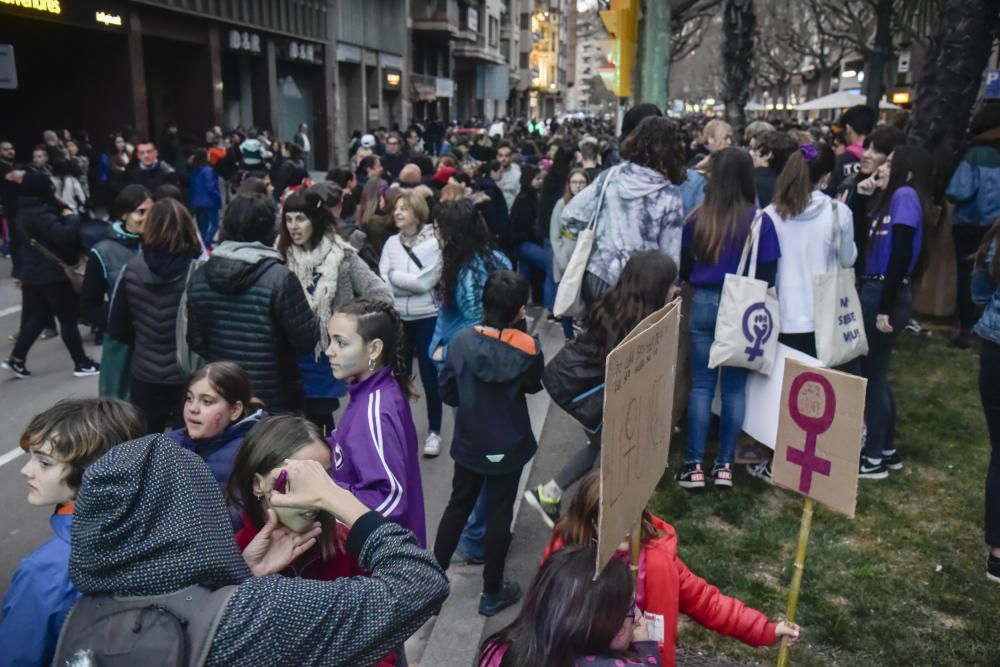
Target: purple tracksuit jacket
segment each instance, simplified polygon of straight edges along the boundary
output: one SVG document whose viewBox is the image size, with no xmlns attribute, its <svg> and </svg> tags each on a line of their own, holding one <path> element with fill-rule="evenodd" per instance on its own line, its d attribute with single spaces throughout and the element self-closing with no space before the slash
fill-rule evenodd
<svg viewBox="0 0 1000 667">
<path fill-rule="evenodd" d="M 350 400 L 335 431 L 329 436 L 333 465 L 331 476 L 338 485 L 350 491 L 365 505 L 413 532 L 422 547 L 426 547 L 424 504 L 419 464 L 420 458 L 417 436 L 408 400 L 388 368 L 383 368 L 367 380 L 348 386 Z"/>
</svg>

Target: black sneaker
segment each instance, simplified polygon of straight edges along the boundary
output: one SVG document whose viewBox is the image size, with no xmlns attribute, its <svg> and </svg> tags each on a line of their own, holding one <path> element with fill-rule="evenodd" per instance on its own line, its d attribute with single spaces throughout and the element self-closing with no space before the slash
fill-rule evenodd
<svg viewBox="0 0 1000 667">
<path fill-rule="evenodd" d="M 91 359 L 88 359 L 86 362 L 76 365 L 74 369 L 74 376 L 79 377 L 85 377 L 100 374 L 100 365 Z"/>
<path fill-rule="evenodd" d="M 1000 558 L 994 556 L 990 553 L 987 558 L 987 578 L 995 582 L 1000 583 Z"/>
<path fill-rule="evenodd" d="M 17 361 L 12 358 L 9 358 L 0 365 L 9 371 L 18 379 L 22 379 L 31 375 L 31 374 L 26 368 L 24 362 Z"/>
<path fill-rule="evenodd" d="M 716 464 L 713 468 L 711 474 L 713 485 L 717 487 L 732 488 L 733 484 L 733 468 L 730 462 L 725 464 Z"/>
<path fill-rule="evenodd" d="M 893 450 L 889 451 L 883 450 L 882 455 L 882 461 L 887 469 L 895 471 L 902 470 L 904 466 L 900 458 L 897 450 Z"/>
<path fill-rule="evenodd" d="M 883 480 L 889 477 L 889 473 L 884 461 L 880 459 L 877 462 L 863 455 L 860 460 L 859 469 L 859 479 Z"/>
<path fill-rule="evenodd" d="M 677 477 L 678 485 L 687 489 L 699 489 L 704 488 L 706 484 L 704 471 L 700 462 L 690 462 L 683 465 L 677 473 Z"/>
<path fill-rule="evenodd" d="M 748 474 L 762 480 L 769 484 L 773 484 L 772 477 L 772 460 L 770 459 L 756 464 L 748 464 L 746 467 Z"/>
<path fill-rule="evenodd" d="M 521 597 L 521 591 L 519 586 L 516 582 L 504 581 L 499 591 L 495 593 L 491 594 L 482 593 L 480 599 L 478 613 L 484 616 L 491 617 L 497 614 L 504 609 L 517 603 Z"/>
<path fill-rule="evenodd" d="M 551 498 L 544 493 L 544 485 L 539 485 L 532 489 L 526 490 L 523 496 L 528 505 L 538 511 L 544 521 L 550 529 L 554 528 L 555 522 L 560 519 L 561 500 Z"/>
</svg>

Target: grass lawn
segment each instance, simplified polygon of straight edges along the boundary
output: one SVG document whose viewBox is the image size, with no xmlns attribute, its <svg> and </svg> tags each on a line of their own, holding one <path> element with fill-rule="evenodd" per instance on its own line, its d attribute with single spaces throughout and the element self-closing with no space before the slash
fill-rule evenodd
<svg viewBox="0 0 1000 667">
<path fill-rule="evenodd" d="M 930 336 L 900 335 L 893 361 L 892 379 L 899 410 L 897 445 L 906 467 L 880 482 L 860 480 L 857 516 L 851 520 L 816 506 L 797 619 L 804 637 L 791 654 L 793 665 L 1000 665 L 1000 586 L 985 579 L 983 532 L 983 490 L 989 447 L 977 389 L 978 355 L 949 348 L 944 330 Z M 802 507 L 801 497 L 750 477 L 740 465 L 733 491 L 690 493 L 676 486 L 670 475 L 683 462 L 684 437 L 673 443 L 669 468 L 651 502 L 651 509 L 677 528 L 681 556 L 693 570 L 723 590 L 774 617 L 784 613 Z M 682 617 L 679 645 L 705 648 L 732 657 L 774 664 L 778 648 L 754 649 L 710 632 Z"/>
</svg>

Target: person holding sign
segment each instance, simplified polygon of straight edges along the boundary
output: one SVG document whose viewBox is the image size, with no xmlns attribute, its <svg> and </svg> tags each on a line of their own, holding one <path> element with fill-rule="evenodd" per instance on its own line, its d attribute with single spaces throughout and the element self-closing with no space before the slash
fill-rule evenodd
<svg viewBox="0 0 1000 667">
<path fill-rule="evenodd" d="M 895 337 L 906 325 L 912 311 L 911 278 L 919 267 L 924 235 L 924 222 L 930 210 L 929 195 L 933 162 L 926 149 L 913 145 L 901 145 L 894 150 L 889 159 L 873 176 L 875 188 L 880 191 L 875 203 L 873 219 L 859 292 L 870 352 L 861 361 L 861 374 L 868 380 L 865 408 L 866 437 L 859 468 L 859 478 L 881 480 L 888 478 L 889 470 L 900 470 L 903 465 L 896 451 L 894 440 L 896 406 L 889 382 L 889 365 Z"/>
<path fill-rule="evenodd" d="M 792 644 L 799 638 L 799 626 L 788 622 L 771 623 L 765 614 L 749 607 L 739 600 L 722 594 L 716 587 L 694 574 L 677 555 L 678 541 L 673 527 L 645 509 L 642 522 L 635 602 L 646 622 L 650 639 L 656 641 L 662 666 L 671 667 L 675 664 L 678 617 L 682 612 L 703 626 L 724 635 L 736 638 L 751 646 L 770 646 L 786 636 Z M 600 476 L 595 472 L 583 479 L 564 517 L 558 522 L 543 555 L 543 567 L 563 550 L 596 542 L 600 499 Z M 626 536 L 614 560 L 629 562 L 628 541 Z M 591 554 L 590 571 L 592 575 L 594 558 Z"/>
<path fill-rule="evenodd" d="M 688 409 L 688 449 L 685 463 L 677 473 L 678 484 L 683 488 L 698 489 L 706 486 L 706 476 L 702 467 L 711 416 L 711 406 L 720 374 L 720 369 L 709 368 L 710 349 L 715 338 L 716 323 L 725 276 L 738 271 L 742 252 L 757 214 L 753 161 L 747 152 L 738 148 L 724 148 L 711 157 L 709 183 L 704 204 L 691 214 L 683 230 L 680 277 L 695 287 L 690 318 L 690 346 L 693 377 Z M 721 409 L 719 451 L 711 476 L 716 487 L 732 487 L 734 450 L 744 420 L 747 368 L 721 367 Z M 781 252 L 777 235 L 771 217 L 765 213 L 760 216 L 760 236 L 756 277 L 773 286 Z M 773 319 L 767 318 L 768 326 L 774 328 Z"/>
<path fill-rule="evenodd" d="M 658 659 L 656 642 L 651 639 L 646 620 L 638 609 L 627 565 L 619 560 L 611 560 L 594 581 L 595 548 L 591 546 L 570 546 L 553 555 L 537 573 L 519 614 L 514 622 L 486 639 L 480 653 L 479 667 L 524 667 L 551 666 L 622 667 L 626 664 L 668 665 Z"/>
<path fill-rule="evenodd" d="M 545 368 L 542 382 L 554 402 L 566 411 L 585 428 L 588 444 L 569 460 L 552 480 L 524 492 L 525 501 L 540 513 L 548 525 L 552 526 L 559 516 L 562 493 L 590 470 L 600 454 L 604 397 L 605 365 L 607 356 L 637 325 L 671 300 L 677 270 L 675 262 L 668 256 L 658 251 L 641 251 L 631 257 L 615 284 L 596 301 L 585 316 L 584 333 L 567 343 Z"/>
</svg>

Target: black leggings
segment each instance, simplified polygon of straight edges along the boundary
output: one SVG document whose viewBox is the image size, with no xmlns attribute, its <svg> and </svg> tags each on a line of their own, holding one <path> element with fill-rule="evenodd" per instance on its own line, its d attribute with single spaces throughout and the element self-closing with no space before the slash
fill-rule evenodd
<svg viewBox="0 0 1000 667">
<path fill-rule="evenodd" d="M 80 334 L 77 326 L 79 317 L 79 298 L 68 282 L 57 282 L 41 285 L 22 285 L 22 302 L 23 306 L 21 328 L 11 356 L 16 359 L 24 362 L 30 349 L 42 332 L 52 321 L 53 317 L 59 320 L 60 333 L 64 344 L 76 365 L 83 365 L 89 362 L 83 348 Z"/>
<path fill-rule="evenodd" d="M 981 350 L 979 381 L 979 388 L 990 440 L 991 452 L 985 486 L 985 542 L 992 547 L 1000 549 L 1000 345 L 983 339 Z"/>
</svg>

